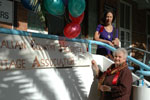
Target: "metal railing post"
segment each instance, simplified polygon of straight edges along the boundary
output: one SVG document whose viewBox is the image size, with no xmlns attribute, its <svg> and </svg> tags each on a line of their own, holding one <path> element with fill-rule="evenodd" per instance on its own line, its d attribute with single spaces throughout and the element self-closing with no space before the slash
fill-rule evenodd
<svg viewBox="0 0 150 100">
<path fill-rule="evenodd" d="M 92 43 L 89 41 L 88 46 L 88 52 L 91 53 L 92 52 L 91 48 L 92 50 L 92 45 L 91 47 Z"/>
</svg>

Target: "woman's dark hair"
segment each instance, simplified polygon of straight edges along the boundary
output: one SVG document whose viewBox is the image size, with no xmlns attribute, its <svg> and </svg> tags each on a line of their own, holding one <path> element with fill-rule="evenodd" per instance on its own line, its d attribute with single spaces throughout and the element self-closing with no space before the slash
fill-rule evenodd
<svg viewBox="0 0 150 100">
<path fill-rule="evenodd" d="M 105 24 L 106 20 L 106 17 L 109 12 L 112 13 L 113 17 L 112 24 L 114 22 L 115 18 L 115 14 L 113 9 L 106 9 L 108 10 L 104 10 L 104 13 L 102 19 L 103 24 Z"/>
</svg>

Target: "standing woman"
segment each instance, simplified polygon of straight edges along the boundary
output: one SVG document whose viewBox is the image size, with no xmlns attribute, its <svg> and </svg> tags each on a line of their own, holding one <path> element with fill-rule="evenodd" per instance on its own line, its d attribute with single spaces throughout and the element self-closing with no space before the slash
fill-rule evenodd
<svg viewBox="0 0 150 100">
<path fill-rule="evenodd" d="M 119 47 L 118 31 L 112 24 L 113 21 L 114 23 L 115 18 L 114 14 L 112 10 L 107 10 L 104 14 L 103 20 L 102 20 L 104 24 L 103 25 L 101 24 L 98 25 L 96 31 L 94 35 L 94 40 L 103 42 L 109 44 L 111 46 L 117 46 Z M 103 55 L 111 59 L 112 59 L 112 56 L 111 51 L 106 48 L 102 46 L 98 45 L 96 53 L 97 54 Z"/>
<path fill-rule="evenodd" d="M 101 72 L 95 60 L 92 60 L 93 68 L 95 72 L 98 79 L 99 79 L 98 88 L 101 92 L 102 93 L 101 98 L 100 100 L 130 100 L 131 90 L 132 84 L 132 80 L 133 82 L 131 71 L 130 71 L 126 62 L 127 55 L 127 51 L 123 48 L 119 48 L 113 52 L 114 60 L 114 64 L 111 65 L 105 72 Z"/>
</svg>

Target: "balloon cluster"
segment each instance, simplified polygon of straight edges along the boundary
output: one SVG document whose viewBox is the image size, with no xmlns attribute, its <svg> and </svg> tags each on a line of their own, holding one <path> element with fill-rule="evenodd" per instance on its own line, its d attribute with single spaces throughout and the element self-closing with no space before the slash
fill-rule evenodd
<svg viewBox="0 0 150 100">
<path fill-rule="evenodd" d="M 69 18 L 71 21 L 71 22 L 67 24 L 64 28 L 64 35 L 68 38 L 75 38 L 80 34 L 81 30 L 80 24 L 81 24 L 84 17 L 85 4 L 85 0 L 44 0 L 43 3 L 44 7 L 48 12 L 49 13 L 56 16 L 61 15 L 63 15 L 65 11 L 65 8 L 68 8 L 69 14 Z M 38 0 L 21 0 L 21 1 L 26 8 L 30 10 L 32 10 L 34 6 L 31 6 L 31 2 L 40 1 Z"/>
<path fill-rule="evenodd" d="M 47 11 L 51 14 L 56 16 L 59 15 L 63 15 L 65 11 L 65 7 L 66 9 L 68 6 L 69 14 L 69 18 L 71 21 L 71 22 L 67 24 L 64 28 L 64 32 L 63 30 L 65 36 L 68 38 L 75 38 L 80 34 L 81 30 L 81 29 L 80 25 L 84 17 L 85 4 L 85 0 L 44 0 L 44 5 Z"/>
<path fill-rule="evenodd" d="M 84 11 L 80 16 L 76 17 L 73 17 L 69 12 L 69 17 L 72 22 L 66 25 L 64 29 L 64 35 L 68 38 L 74 38 L 78 37 L 81 31 L 81 26 L 80 25 L 84 17 Z"/>
</svg>

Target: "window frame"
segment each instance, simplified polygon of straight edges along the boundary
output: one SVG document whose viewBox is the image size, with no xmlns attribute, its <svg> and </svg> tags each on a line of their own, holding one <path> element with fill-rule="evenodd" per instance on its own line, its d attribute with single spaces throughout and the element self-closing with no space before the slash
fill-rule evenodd
<svg viewBox="0 0 150 100">
<path fill-rule="evenodd" d="M 120 2 L 120 6 L 121 4 L 121 3 L 125 5 L 125 6 L 129 6 L 130 8 L 130 14 L 129 19 L 130 17 L 129 26 L 130 24 L 129 29 L 124 28 L 126 25 L 126 23 L 124 23 L 124 27 L 121 27 L 120 22 L 121 24 L 121 19 L 119 22 L 119 37 L 121 42 L 121 46 L 124 47 L 129 47 L 132 43 L 132 5 L 122 0 Z M 126 18 L 125 13 L 126 15 L 125 11 L 126 9 L 124 6 L 124 22 L 127 22 L 125 20 Z M 122 36 L 122 32 L 124 32 L 124 37 L 123 37 Z M 120 10 L 119 11 L 121 12 L 121 7 L 119 8 Z M 120 14 L 119 17 L 121 17 Z M 129 34 L 130 35 L 127 34 L 128 32 Z M 122 41 L 122 37 L 123 39 Z"/>
<path fill-rule="evenodd" d="M 148 10 L 146 14 L 146 34 L 147 34 L 147 39 L 146 42 L 147 42 L 147 50 L 150 51 L 150 43 L 149 42 L 150 41 L 150 33 L 148 33 L 148 27 L 150 27 L 150 26 L 147 25 L 150 25 L 150 23 L 148 24 L 148 20 L 150 20 L 150 12 Z M 149 19 L 148 19 L 149 18 Z"/>
</svg>

